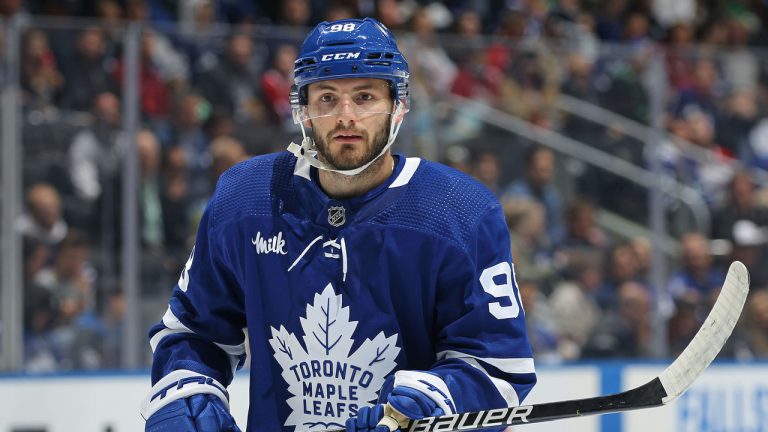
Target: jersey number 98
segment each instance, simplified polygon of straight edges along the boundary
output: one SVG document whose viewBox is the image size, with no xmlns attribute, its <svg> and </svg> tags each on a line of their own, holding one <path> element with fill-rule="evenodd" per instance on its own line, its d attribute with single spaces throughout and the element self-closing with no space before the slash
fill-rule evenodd
<svg viewBox="0 0 768 432">
<path fill-rule="evenodd" d="M 499 302 L 493 302 L 489 304 L 489 312 L 498 319 L 516 318 L 520 312 L 520 308 L 514 291 L 513 276 L 513 272 L 512 268 L 508 262 L 505 261 L 485 269 L 480 276 L 479 280 L 485 292 L 497 298 L 508 297 L 511 304 L 504 306 Z"/>
</svg>

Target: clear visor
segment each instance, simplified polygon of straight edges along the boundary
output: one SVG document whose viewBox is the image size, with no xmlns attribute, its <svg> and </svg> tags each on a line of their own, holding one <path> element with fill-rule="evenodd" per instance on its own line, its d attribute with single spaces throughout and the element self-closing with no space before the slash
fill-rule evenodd
<svg viewBox="0 0 768 432">
<path fill-rule="evenodd" d="M 296 113 L 299 121 L 311 120 L 326 117 L 331 117 L 345 115 L 359 119 L 377 115 L 391 115 L 393 110 L 390 93 L 390 89 L 388 83 L 376 84 L 367 84 L 350 89 L 344 89 L 326 82 L 310 85 L 307 97 L 307 104 L 300 107 Z"/>
</svg>

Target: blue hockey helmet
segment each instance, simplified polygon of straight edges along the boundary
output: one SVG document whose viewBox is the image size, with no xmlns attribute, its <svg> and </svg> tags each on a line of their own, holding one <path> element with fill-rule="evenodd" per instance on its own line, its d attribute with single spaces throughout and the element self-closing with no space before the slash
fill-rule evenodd
<svg viewBox="0 0 768 432">
<path fill-rule="evenodd" d="M 318 24 L 309 34 L 304 41 L 294 67 L 295 84 L 291 91 L 290 99 L 294 114 L 294 122 L 299 123 L 308 118 L 301 108 L 307 104 L 307 86 L 314 82 L 343 78 L 376 78 L 386 80 L 389 84 L 391 96 L 396 105 L 400 104 L 404 113 L 409 110 L 409 91 L 408 87 L 409 71 L 407 61 L 398 49 L 394 36 L 384 25 L 372 18 L 363 19 L 346 19 Z"/>
</svg>

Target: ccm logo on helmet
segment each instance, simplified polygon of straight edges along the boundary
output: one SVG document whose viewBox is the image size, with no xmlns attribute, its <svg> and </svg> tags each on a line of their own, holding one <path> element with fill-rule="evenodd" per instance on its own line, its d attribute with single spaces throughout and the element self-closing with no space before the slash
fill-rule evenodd
<svg viewBox="0 0 768 432">
<path fill-rule="evenodd" d="M 321 56 L 321 61 L 342 60 L 354 59 L 359 58 L 361 52 L 346 52 L 330 54 L 325 54 Z"/>
</svg>

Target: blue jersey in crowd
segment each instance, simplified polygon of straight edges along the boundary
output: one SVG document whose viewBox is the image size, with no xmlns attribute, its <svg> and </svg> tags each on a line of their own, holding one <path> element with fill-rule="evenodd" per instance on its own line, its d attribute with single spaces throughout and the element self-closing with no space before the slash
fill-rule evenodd
<svg viewBox="0 0 768 432">
<path fill-rule="evenodd" d="M 250 348 L 250 388 L 249 431 L 296 431 L 344 428 L 344 422 L 362 406 L 374 404 L 385 377 L 399 371 L 397 379 L 436 389 L 445 396 L 446 412 L 465 412 L 519 404 L 537 380 L 511 261 L 509 237 L 499 202 L 483 186 L 461 173 L 437 163 L 397 155 L 394 172 L 386 182 L 365 195 L 346 200 L 329 199 L 319 186 L 316 170 L 287 152 L 257 157 L 236 166 L 223 175 L 201 221 L 194 249 L 174 290 L 165 317 L 149 332 L 154 353 L 152 376 L 153 385 L 175 370 L 187 370 L 208 376 L 227 386 L 244 359 L 246 329 Z"/>
</svg>

